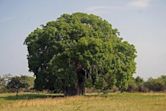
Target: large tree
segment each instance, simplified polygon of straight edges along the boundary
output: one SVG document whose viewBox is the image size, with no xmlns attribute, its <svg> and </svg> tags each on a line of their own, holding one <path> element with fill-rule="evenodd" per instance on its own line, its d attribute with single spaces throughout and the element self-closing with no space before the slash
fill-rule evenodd
<svg viewBox="0 0 166 111">
<path fill-rule="evenodd" d="M 29 70 L 33 72 L 36 77 L 35 84 L 35 88 L 39 90 L 46 89 L 52 90 L 58 92 L 62 92 L 66 95 L 79 95 L 84 94 L 85 90 L 85 83 L 91 84 L 91 86 L 101 89 L 109 89 L 116 85 L 122 92 L 127 86 L 128 81 L 132 76 L 135 71 L 136 67 L 135 59 L 136 55 L 136 51 L 134 45 L 130 44 L 126 41 L 119 37 L 119 33 L 117 29 L 113 29 L 111 24 L 101 18 L 97 16 L 92 14 L 78 13 L 70 14 L 64 14 L 55 21 L 51 21 L 30 33 L 28 37 L 26 38 L 25 43 L 28 49 L 28 56 Z"/>
</svg>

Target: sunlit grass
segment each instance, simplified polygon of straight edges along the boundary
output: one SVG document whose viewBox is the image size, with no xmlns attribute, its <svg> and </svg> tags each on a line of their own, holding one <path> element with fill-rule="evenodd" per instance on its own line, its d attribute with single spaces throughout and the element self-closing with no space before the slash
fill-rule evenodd
<svg viewBox="0 0 166 111">
<path fill-rule="evenodd" d="M 110 93 L 112 94 L 104 95 L 89 94 L 85 96 L 64 97 L 52 94 L 52 95 L 40 94 L 21 94 L 19 99 L 10 99 L 11 97 L 15 98 L 14 94 L 1 94 L 0 97 L 0 111 L 165 111 L 166 109 L 166 94 L 162 93 Z M 25 96 L 26 95 L 26 98 L 24 98 Z M 33 96 L 35 97 L 30 97 Z"/>
</svg>

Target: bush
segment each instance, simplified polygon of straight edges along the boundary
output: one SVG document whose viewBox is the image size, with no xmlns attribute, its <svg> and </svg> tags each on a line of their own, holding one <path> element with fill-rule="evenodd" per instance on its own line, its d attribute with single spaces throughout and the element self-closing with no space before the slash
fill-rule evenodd
<svg viewBox="0 0 166 111">
<path fill-rule="evenodd" d="M 149 91 L 165 91 L 166 89 L 166 76 L 162 76 L 156 79 L 151 78 L 147 80 L 144 84 L 145 87 L 148 88 Z"/>
<path fill-rule="evenodd" d="M 129 81 L 127 91 L 129 92 L 133 92 L 138 91 L 138 87 L 134 79 L 134 78 Z"/>
</svg>

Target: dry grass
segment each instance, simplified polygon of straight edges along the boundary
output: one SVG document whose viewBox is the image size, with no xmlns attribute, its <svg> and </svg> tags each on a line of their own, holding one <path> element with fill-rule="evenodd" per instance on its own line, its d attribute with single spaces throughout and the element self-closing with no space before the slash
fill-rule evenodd
<svg viewBox="0 0 166 111">
<path fill-rule="evenodd" d="M 99 95 L 76 96 L 74 97 L 65 97 L 55 98 L 57 97 L 51 98 L 53 97 L 45 98 L 30 98 L 24 99 L 26 98 L 17 99 L 13 100 L 15 99 L 10 100 L 10 98 L 6 99 L 4 98 L 11 97 L 11 95 L 5 94 L 0 95 L 1 99 L 0 100 L 0 111 L 166 111 L 166 94 L 162 93 L 122 93 L 124 94 L 118 93 L 114 93 L 105 96 Z"/>
</svg>

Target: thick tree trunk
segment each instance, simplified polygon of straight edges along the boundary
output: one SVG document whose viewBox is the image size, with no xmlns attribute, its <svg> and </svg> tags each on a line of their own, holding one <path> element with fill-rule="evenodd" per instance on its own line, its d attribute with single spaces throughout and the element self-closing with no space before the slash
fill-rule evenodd
<svg viewBox="0 0 166 111">
<path fill-rule="evenodd" d="M 85 71 L 82 69 L 81 69 L 77 71 L 77 80 L 78 78 L 77 87 L 77 95 L 84 95 L 85 93 Z"/>
<path fill-rule="evenodd" d="M 19 89 L 16 89 L 16 97 L 18 97 L 18 95 Z"/>
<path fill-rule="evenodd" d="M 67 96 L 83 95 L 85 94 L 85 71 L 83 69 L 79 69 L 78 71 L 77 69 L 77 82 L 75 86 L 76 87 L 66 87 L 64 90 L 64 95 Z"/>
<path fill-rule="evenodd" d="M 64 95 L 67 96 L 72 96 L 77 95 L 77 89 L 73 87 L 66 87 L 64 91 Z"/>
</svg>

